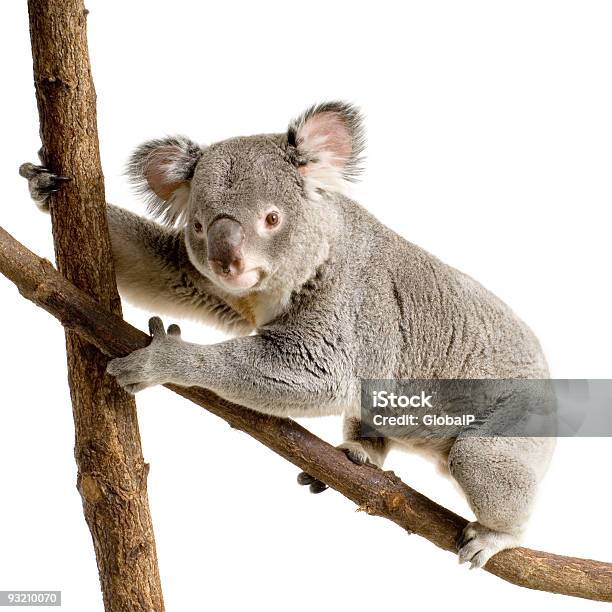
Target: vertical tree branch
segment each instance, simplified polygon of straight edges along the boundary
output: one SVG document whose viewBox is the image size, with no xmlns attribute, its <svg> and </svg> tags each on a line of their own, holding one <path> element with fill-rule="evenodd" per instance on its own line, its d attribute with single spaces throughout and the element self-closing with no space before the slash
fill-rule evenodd
<svg viewBox="0 0 612 612">
<path fill-rule="evenodd" d="M 106 218 L 104 183 L 99 154 L 96 118 L 96 97 L 90 69 L 86 35 L 86 11 L 82 0 L 28 0 L 35 83 L 43 148 L 43 163 L 55 172 L 73 179 L 51 200 L 51 216 L 57 265 L 63 275 L 93 298 L 105 309 L 120 316 L 121 307 L 116 285 Z M 66 335 L 69 380 L 75 426 L 75 456 L 78 468 L 77 486 L 81 494 L 85 518 L 92 534 L 106 611 L 160 611 L 164 610 L 153 530 L 147 499 L 147 467 L 143 460 L 134 400 L 117 386 L 114 380 L 105 374 L 106 358 L 93 346 L 69 330 Z"/>
</svg>

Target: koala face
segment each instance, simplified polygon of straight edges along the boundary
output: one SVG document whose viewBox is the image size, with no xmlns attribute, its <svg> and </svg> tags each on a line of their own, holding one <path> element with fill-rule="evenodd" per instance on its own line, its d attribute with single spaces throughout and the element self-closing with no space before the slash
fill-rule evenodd
<svg viewBox="0 0 612 612">
<path fill-rule="evenodd" d="M 206 146 L 200 146 L 182 136 L 144 143 L 132 156 L 129 168 L 131 178 L 149 198 L 149 210 L 164 222 L 182 229 L 189 257 L 196 269 L 228 293 L 242 295 L 279 286 L 292 286 L 307 279 L 327 256 L 337 220 L 332 194 L 342 191 L 346 182 L 353 179 L 359 171 L 359 157 L 363 147 L 362 129 L 357 111 L 351 105 L 336 102 L 314 106 L 290 124 L 287 133 L 234 138 Z"/>
<path fill-rule="evenodd" d="M 185 239 L 192 262 L 200 271 L 229 291 L 245 291 L 263 284 L 291 254 L 293 235 L 305 221 L 302 214 L 305 205 L 299 173 L 289 159 L 286 139 L 278 136 L 256 136 L 233 139 L 214 144 L 204 150 L 194 171 L 186 215 Z"/>
</svg>

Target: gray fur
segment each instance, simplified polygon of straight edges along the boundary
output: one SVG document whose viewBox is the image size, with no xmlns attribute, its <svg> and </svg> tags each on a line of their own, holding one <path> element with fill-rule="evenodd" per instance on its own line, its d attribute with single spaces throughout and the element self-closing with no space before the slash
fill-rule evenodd
<svg viewBox="0 0 612 612">
<path fill-rule="evenodd" d="M 478 519 L 467 527 L 459 547 L 460 559 L 481 567 L 495 552 L 517 544 L 554 445 L 551 438 L 499 438 L 456 435 L 452 438 L 361 439 L 359 428 L 360 379 L 399 378 L 547 378 L 549 373 L 540 345 L 531 331 L 506 305 L 472 279 L 381 225 L 370 213 L 337 191 L 343 180 L 354 177 L 363 145 L 361 124 L 355 107 L 334 103 L 311 108 L 284 133 L 235 138 L 201 148 L 185 139 L 175 140 L 183 164 L 166 165 L 168 184 L 183 190 L 179 207 L 167 189 L 154 210 L 176 227 L 166 228 L 109 205 L 108 215 L 120 289 L 127 298 L 158 312 L 194 316 L 214 322 L 240 337 L 208 346 L 187 343 L 175 334 L 166 334 L 160 320 L 153 320 L 151 346 L 110 362 L 108 371 L 132 393 L 151 385 L 167 383 L 208 388 L 225 398 L 261 412 L 283 416 L 345 415 L 345 450 L 352 460 L 381 465 L 390 447 L 397 446 L 429 454 L 461 487 Z M 207 259 L 207 240 L 201 231 L 223 215 L 238 221 L 244 230 L 245 260 L 257 263 L 257 283 L 252 289 L 234 290 L 215 275 Z M 333 135 L 318 152 L 317 138 L 308 141 L 308 156 L 299 152 L 308 136 L 309 122 L 321 112 L 338 113 Z M 143 179 L 142 160 L 169 142 L 146 142 L 134 156 L 130 172 Z M 260 225 L 268 210 L 278 211 L 283 221 L 273 232 Z M 318 493 L 325 486 L 304 474 L 299 480 Z M 335 142 L 341 142 L 342 151 L 332 150 Z M 350 153 L 343 143 L 351 138 Z"/>
</svg>

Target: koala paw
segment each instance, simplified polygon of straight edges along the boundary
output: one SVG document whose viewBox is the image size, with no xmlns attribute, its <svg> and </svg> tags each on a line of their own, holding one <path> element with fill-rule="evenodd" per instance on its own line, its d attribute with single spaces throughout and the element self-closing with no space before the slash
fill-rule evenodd
<svg viewBox="0 0 612 612">
<path fill-rule="evenodd" d="M 69 177 L 59 176 L 51 172 L 47 168 L 30 163 L 23 163 L 19 169 L 19 174 L 23 177 L 27 179 L 29 191 L 32 198 L 40 208 L 47 208 L 46 202 L 49 196 L 58 191 L 61 187 L 62 183 L 71 180 Z"/>
<path fill-rule="evenodd" d="M 363 446 L 359 441 L 348 441 L 339 445 L 337 448 L 344 451 L 348 458 L 354 463 L 360 465 L 365 464 L 373 467 L 377 467 L 376 462 L 371 457 Z"/>
<path fill-rule="evenodd" d="M 464 529 L 457 542 L 459 563 L 470 562 L 470 569 L 474 569 L 483 567 L 491 557 L 500 551 L 518 546 L 520 540 L 517 536 L 507 533 L 492 530 L 484 526 L 477 522 L 471 522 Z"/>
<path fill-rule="evenodd" d="M 337 448 L 344 451 L 348 458 L 353 462 L 357 464 L 364 464 L 376 467 L 375 463 L 370 457 L 367 452 L 357 440 L 353 442 L 346 442 L 341 444 Z M 298 473 L 297 482 L 303 486 L 309 486 L 310 493 L 317 494 L 323 492 L 329 487 L 326 484 L 305 472 Z"/>
<path fill-rule="evenodd" d="M 305 472 L 299 472 L 297 479 L 298 484 L 302 486 L 309 486 L 310 492 L 314 494 L 318 494 L 326 490 L 329 487 L 324 483 L 316 479 L 310 475 Z"/>
<path fill-rule="evenodd" d="M 171 361 L 169 354 L 172 349 L 176 348 L 176 344 L 182 342 L 180 338 L 180 328 L 176 325 L 170 325 L 166 333 L 162 320 L 158 317 L 154 317 L 149 320 L 149 328 L 151 335 L 151 341 L 149 346 L 135 351 L 125 357 L 111 360 L 107 367 L 107 373 L 116 377 L 118 383 L 127 391 L 132 394 L 154 385 L 170 382 L 170 376 L 168 367 Z"/>
</svg>

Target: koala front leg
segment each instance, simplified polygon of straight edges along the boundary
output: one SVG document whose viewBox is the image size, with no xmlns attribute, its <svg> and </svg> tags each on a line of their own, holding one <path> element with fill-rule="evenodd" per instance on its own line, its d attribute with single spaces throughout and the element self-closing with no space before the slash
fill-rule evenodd
<svg viewBox="0 0 612 612">
<path fill-rule="evenodd" d="M 154 317 L 150 322 L 151 342 L 148 347 L 135 351 L 126 357 L 114 359 L 108 365 L 108 372 L 117 377 L 118 382 L 129 391 L 135 392 L 152 385 L 171 383 L 183 386 L 197 386 L 209 389 L 226 399 L 264 413 L 279 416 L 309 416 L 338 413 L 349 395 L 356 392 L 351 384 L 346 363 L 338 359 L 328 340 L 319 344 L 312 337 L 308 342 L 298 334 L 286 335 L 281 333 L 243 337 L 207 346 L 184 342 L 180 339 L 176 326 L 167 335 L 160 318 Z"/>
<path fill-rule="evenodd" d="M 249 333 L 252 327 L 219 296 L 212 283 L 195 269 L 189 259 L 181 232 L 168 228 L 111 204 L 107 204 L 107 217 L 118 285 L 122 297 L 135 304 L 146 308 L 154 305 L 158 311 L 185 314 L 219 325 L 230 333 Z M 20 175 L 27 179 L 30 195 L 40 210 L 49 213 L 49 199 L 69 178 L 56 175 L 47 168 L 29 163 L 23 163 L 19 170 Z"/>
<path fill-rule="evenodd" d="M 359 419 L 354 417 L 345 416 L 343 423 L 343 434 L 344 442 L 336 448 L 344 451 L 349 459 L 357 464 L 366 464 L 378 467 L 382 467 L 387 454 L 389 450 L 389 442 L 386 438 L 380 437 L 361 437 L 361 423 Z M 298 476 L 297 481 L 299 485 L 308 485 L 311 492 L 317 494 L 322 492 L 327 489 L 326 485 L 305 472 L 301 472 Z"/>
<path fill-rule="evenodd" d="M 195 282 L 189 282 L 189 286 L 183 288 L 181 281 L 186 278 L 191 281 L 191 275 L 196 278 L 201 275 L 192 274 L 192 268 L 184 251 L 184 246 L 178 233 L 111 204 L 107 204 L 107 217 L 118 283 L 122 292 L 128 293 L 135 303 L 146 305 L 154 300 L 158 304 L 186 302 L 185 295 L 194 295 L 194 301 L 205 302 L 205 293 Z M 19 169 L 19 174 L 27 179 L 30 196 L 41 211 L 49 212 L 50 196 L 60 190 L 63 183 L 71 179 L 67 177 L 58 176 L 46 167 L 25 162 Z"/>
</svg>

